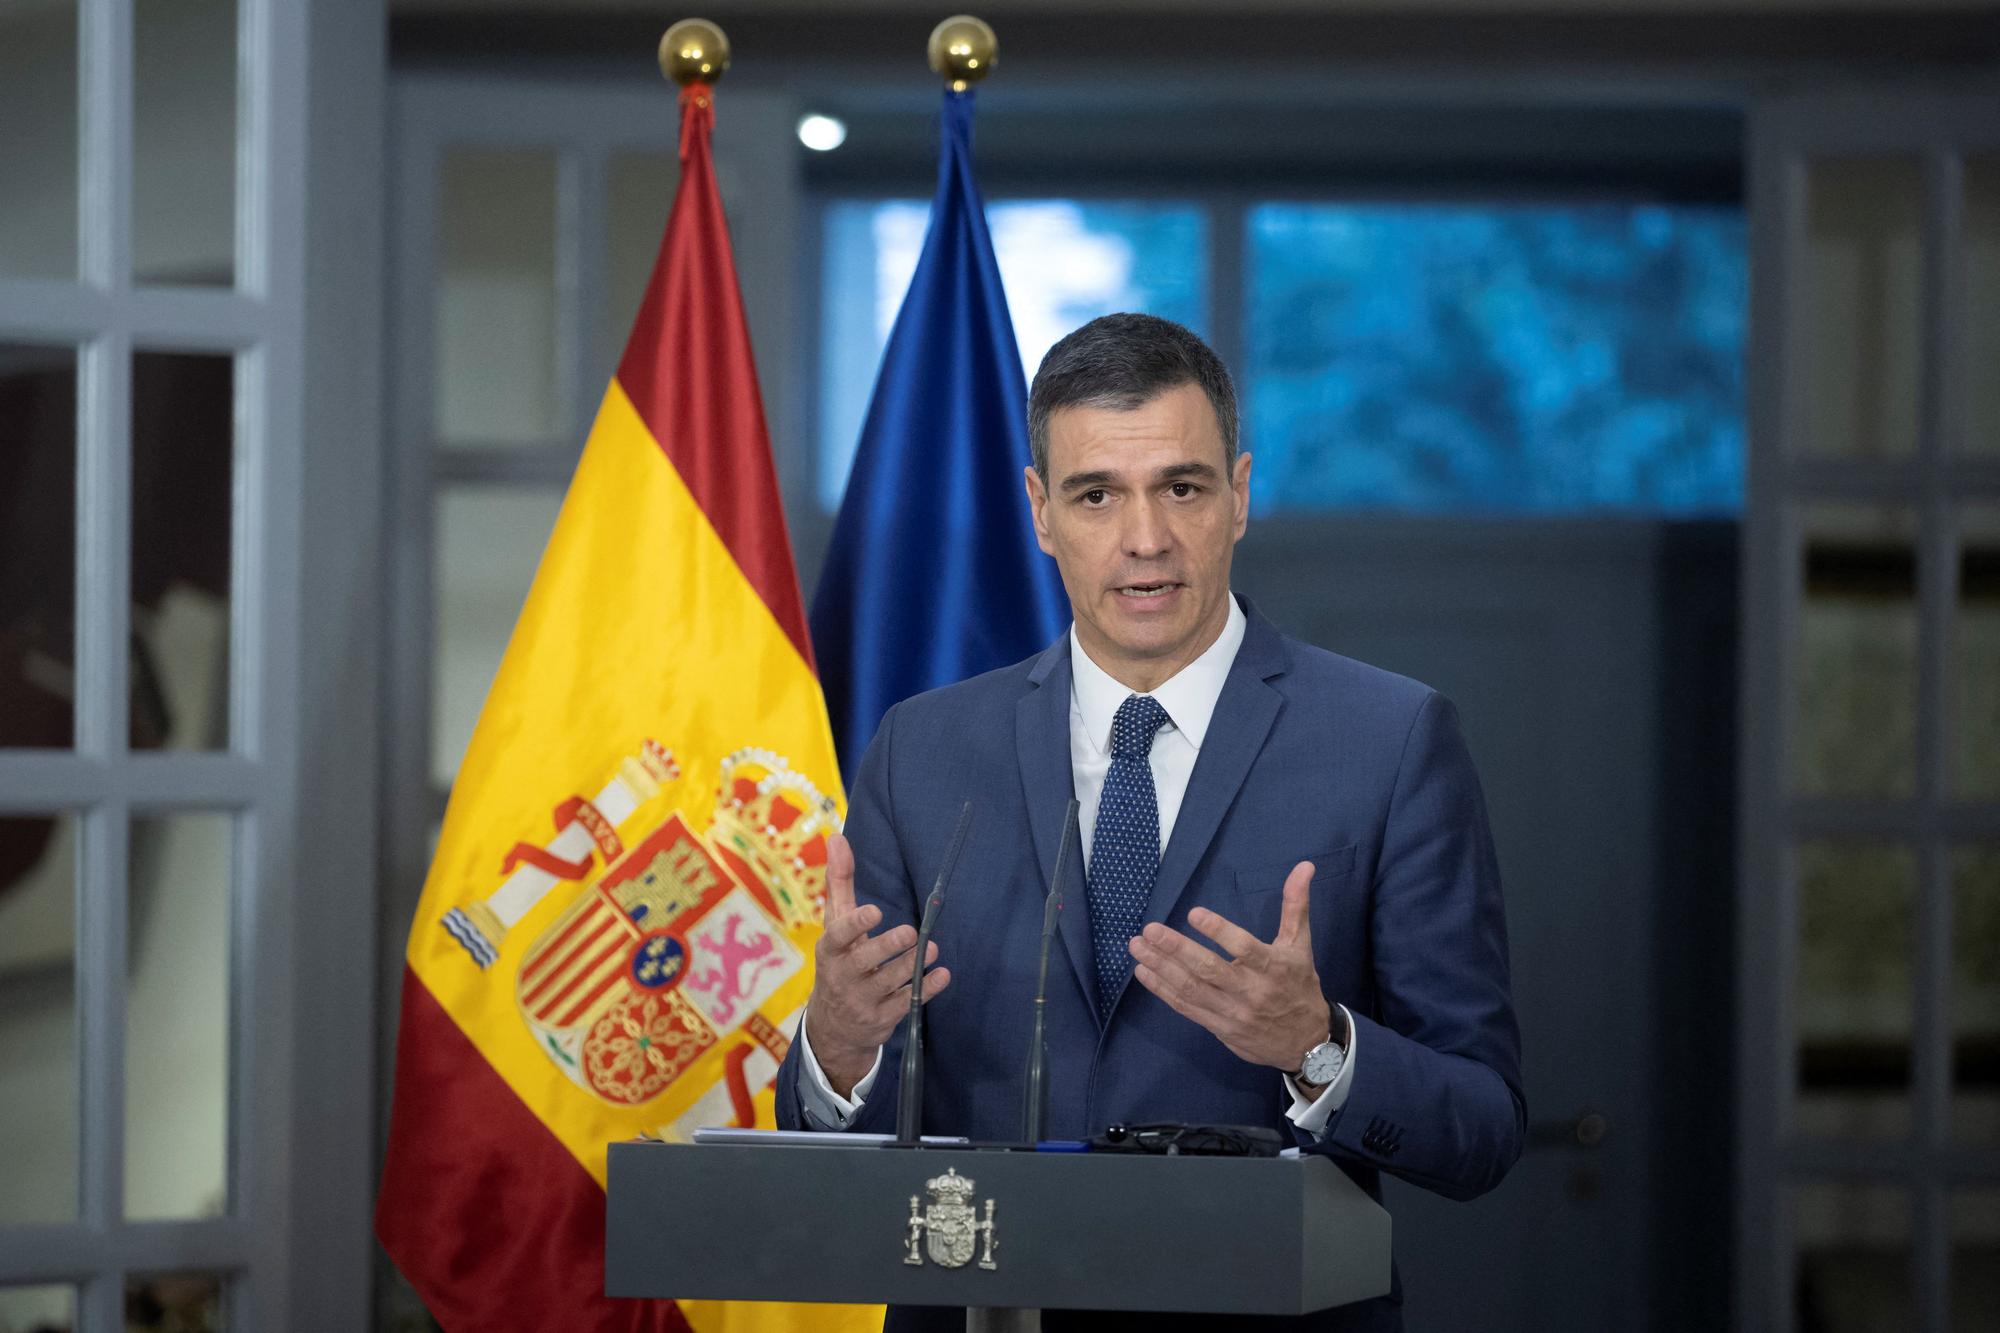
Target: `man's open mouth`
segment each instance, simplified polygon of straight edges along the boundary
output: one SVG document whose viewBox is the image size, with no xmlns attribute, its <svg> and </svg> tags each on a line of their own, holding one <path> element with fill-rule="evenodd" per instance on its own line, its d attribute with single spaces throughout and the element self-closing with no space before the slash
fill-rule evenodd
<svg viewBox="0 0 2000 1333">
<path fill-rule="evenodd" d="M 1121 596 L 1135 598 L 1146 598 L 1162 596 L 1183 586 L 1175 582 L 1162 582 L 1160 583 L 1142 583 L 1122 586 L 1117 590 Z"/>
</svg>

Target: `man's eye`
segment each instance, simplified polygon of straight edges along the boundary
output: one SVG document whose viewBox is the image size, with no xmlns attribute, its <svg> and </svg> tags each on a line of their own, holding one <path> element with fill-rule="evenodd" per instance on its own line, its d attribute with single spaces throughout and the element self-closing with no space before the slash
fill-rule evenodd
<svg viewBox="0 0 2000 1333">
<path fill-rule="evenodd" d="M 1108 498 L 1108 494 L 1102 487 L 1085 491 L 1080 497 L 1083 503 L 1093 506 L 1100 505 Z"/>
<path fill-rule="evenodd" d="M 1175 482 L 1170 487 L 1170 493 L 1176 498 L 1185 499 L 1196 493 L 1197 488 L 1193 484 L 1185 482 Z"/>
</svg>

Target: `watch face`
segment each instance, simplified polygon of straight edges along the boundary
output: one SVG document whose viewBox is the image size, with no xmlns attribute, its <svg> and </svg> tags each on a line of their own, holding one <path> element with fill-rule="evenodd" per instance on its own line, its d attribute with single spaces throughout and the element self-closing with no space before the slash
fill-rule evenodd
<svg viewBox="0 0 2000 1333">
<path fill-rule="evenodd" d="M 1320 1045 L 1307 1054 L 1301 1070 L 1301 1075 L 1305 1081 L 1318 1086 L 1329 1084 L 1337 1077 L 1344 1061 L 1344 1052 L 1336 1043 L 1328 1042 Z"/>
</svg>

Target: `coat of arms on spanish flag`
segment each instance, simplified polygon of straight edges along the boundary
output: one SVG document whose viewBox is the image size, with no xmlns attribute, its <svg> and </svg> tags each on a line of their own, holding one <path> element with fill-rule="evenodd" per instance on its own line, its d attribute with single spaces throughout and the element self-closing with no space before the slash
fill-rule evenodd
<svg viewBox="0 0 2000 1333">
<path fill-rule="evenodd" d="M 824 888 L 826 835 L 840 826 L 843 793 L 782 513 L 710 148 L 713 89 L 698 81 L 682 90 L 681 180 L 653 276 L 456 781 L 408 945 L 391 1128 L 376 1223 L 384 1247 L 448 1330 L 635 1330 L 879 1326 L 880 1309 L 612 1301 L 602 1297 L 606 1145 L 641 1134 L 685 1138 L 701 1124 L 772 1124 L 772 1082 L 807 998 Z"/>
</svg>

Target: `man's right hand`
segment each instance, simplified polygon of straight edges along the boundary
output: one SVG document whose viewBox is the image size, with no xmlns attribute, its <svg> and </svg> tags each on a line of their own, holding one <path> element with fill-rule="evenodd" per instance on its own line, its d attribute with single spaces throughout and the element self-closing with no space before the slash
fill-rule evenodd
<svg viewBox="0 0 2000 1333">
<path fill-rule="evenodd" d="M 906 1014 L 913 962 L 907 955 L 918 939 L 916 927 L 906 924 L 872 936 L 868 932 L 881 923 L 882 911 L 874 905 L 856 906 L 854 887 L 854 856 L 845 838 L 836 832 L 828 836 L 827 891 L 824 929 L 816 947 L 814 986 L 808 1004 L 806 1023 L 811 1049 L 832 1088 L 844 1099 L 873 1066 L 879 1051 Z M 934 940 L 927 949 L 923 999 L 927 1003 L 949 984 L 949 970 L 931 967 L 938 954 Z"/>
</svg>

